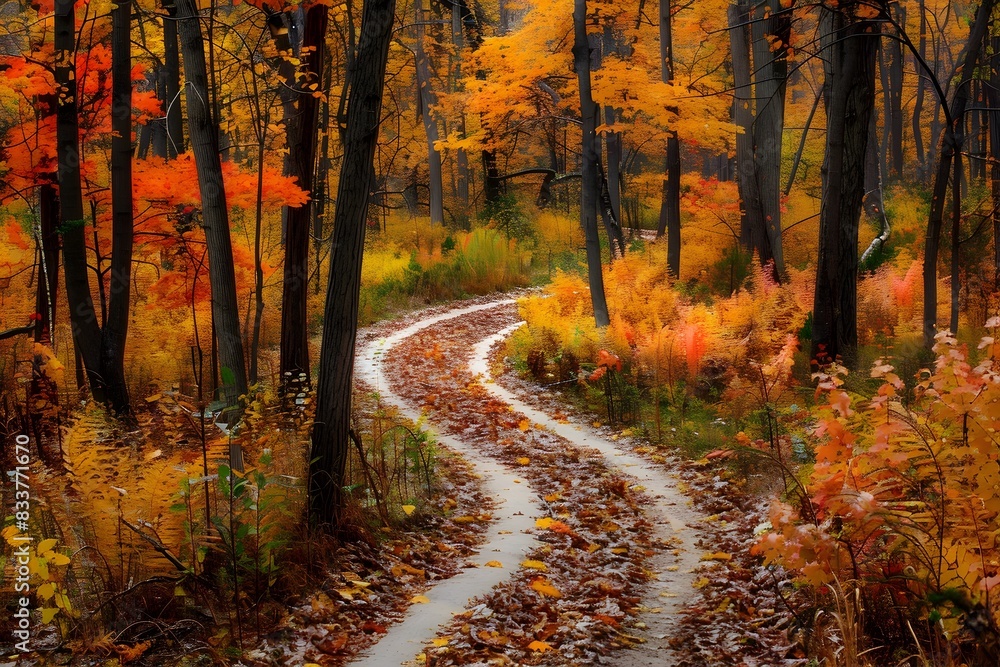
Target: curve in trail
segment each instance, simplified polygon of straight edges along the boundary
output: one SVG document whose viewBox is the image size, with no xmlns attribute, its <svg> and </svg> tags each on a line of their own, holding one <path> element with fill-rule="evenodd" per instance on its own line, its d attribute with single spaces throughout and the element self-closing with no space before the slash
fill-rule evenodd
<svg viewBox="0 0 1000 667">
<path fill-rule="evenodd" d="M 696 572 L 702 564 L 695 543 L 695 530 L 691 526 L 703 518 L 698 512 L 691 508 L 689 500 L 677 487 L 677 479 L 648 461 L 617 446 L 588 426 L 567 420 L 557 420 L 524 402 L 509 390 L 496 384 L 489 369 L 490 350 L 526 323 L 520 321 L 479 342 L 473 350 L 470 370 L 475 374 L 481 374 L 487 391 L 531 420 L 579 447 L 588 447 L 598 450 L 609 464 L 639 481 L 653 500 L 645 509 L 650 513 L 655 537 L 673 545 L 674 551 L 658 553 L 652 557 L 651 568 L 655 574 L 641 606 L 646 610 L 639 619 L 645 625 L 644 642 L 637 650 L 617 654 L 615 664 L 619 667 L 671 664 L 673 651 L 667 640 L 676 621 L 671 617 L 680 612 L 696 578 Z"/>
<path fill-rule="evenodd" d="M 423 644 L 435 636 L 438 627 L 466 608 L 470 598 L 487 592 L 516 569 L 526 553 L 539 543 L 527 532 L 534 527 L 534 517 L 540 513 L 535 494 L 530 486 L 499 463 L 453 437 L 435 434 L 437 441 L 463 456 L 481 476 L 485 494 L 497 500 L 486 538 L 478 553 L 467 560 L 478 565 L 439 583 L 425 593 L 431 602 L 412 605 L 401 622 L 390 627 L 388 632 L 364 654 L 350 664 L 357 667 L 393 667 L 412 660 L 422 650 Z M 366 346 L 356 360 L 356 374 L 379 392 L 382 400 L 397 407 L 404 417 L 416 422 L 422 415 L 394 392 L 386 378 L 381 360 L 394 345 L 422 330 L 449 319 L 515 302 L 506 300 L 453 310 L 424 319 L 385 338 L 379 339 Z M 500 561 L 514 566 L 484 567 L 488 561 Z"/>
<path fill-rule="evenodd" d="M 689 596 L 699 562 L 693 525 L 701 516 L 689 506 L 689 500 L 677 488 L 677 481 L 667 472 L 611 443 L 587 425 L 555 420 L 492 381 L 488 361 L 491 349 L 524 323 L 505 326 L 515 314 L 515 301 L 507 299 L 444 312 L 427 318 L 366 346 L 357 359 L 356 374 L 379 391 L 383 400 L 398 407 L 406 418 L 416 421 L 422 416 L 391 388 L 380 362 L 391 348 L 412 335 L 447 320 L 490 309 L 510 309 L 497 318 L 503 329 L 479 341 L 473 348 L 468 370 L 474 375 L 481 375 L 485 389 L 535 423 L 578 447 L 596 449 L 610 466 L 619 468 L 644 487 L 651 501 L 644 506 L 654 527 L 654 536 L 674 548 L 656 552 L 648 566 L 656 573 L 643 600 L 639 620 L 644 642 L 638 650 L 619 651 L 611 664 L 621 667 L 675 664 L 680 655 L 674 656 L 667 639 L 676 623 L 675 615 Z M 467 609 L 469 599 L 485 594 L 508 577 L 517 567 L 481 567 L 490 561 L 519 564 L 526 552 L 540 544 L 530 533 L 541 510 L 532 487 L 496 461 L 458 439 L 442 434 L 437 440 L 466 458 L 482 476 L 486 493 L 499 501 L 487 537 L 477 556 L 468 559 L 478 565 L 438 584 L 426 593 L 430 603 L 412 605 L 401 623 L 394 625 L 368 652 L 351 663 L 352 667 L 393 667 L 412 660 L 452 616 Z"/>
</svg>

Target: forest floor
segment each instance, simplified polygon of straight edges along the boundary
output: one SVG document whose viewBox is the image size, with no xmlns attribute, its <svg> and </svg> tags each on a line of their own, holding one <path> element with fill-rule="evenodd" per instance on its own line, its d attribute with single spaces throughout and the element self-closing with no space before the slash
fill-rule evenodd
<svg viewBox="0 0 1000 667">
<path fill-rule="evenodd" d="M 410 420 L 424 419 L 442 447 L 461 455 L 480 479 L 481 494 L 493 503 L 452 519 L 481 530 L 475 554 L 463 556 L 458 575 L 429 584 L 420 596 L 397 591 L 397 615 L 381 619 L 376 632 L 357 633 L 339 624 L 336 629 L 352 639 L 327 651 L 314 639 L 301 658 L 322 663 L 385 667 L 396 665 L 616 665 L 621 667 L 722 665 L 751 667 L 805 664 L 795 636 L 795 594 L 780 573 L 765 568 L 748 552 L 757 526 L 766 520 L 767 499 L 749 491 L 745 480 L 718 461 L 691 462 L 594 421 L 595 417 L 576 413 L 556 394 L 521 380 L 490 356 L 492 348 L 519 325 L 516 305 L 509 299 L 482 299 L 450 309 L 435 309 L 366 331 L 359 342 L 358 377 Z M 490 368 L 502 371 L 495 383 Z"/>
</svg>

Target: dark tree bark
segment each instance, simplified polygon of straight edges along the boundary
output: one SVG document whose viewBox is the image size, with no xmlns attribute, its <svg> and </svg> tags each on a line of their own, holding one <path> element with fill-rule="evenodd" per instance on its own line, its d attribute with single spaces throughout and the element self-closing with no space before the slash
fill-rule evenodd
<svg viewBox="0 0 1000 667">
<path fill-rule="evenodd" d="M 282 325 L 280 347 L 280 370 L 282 382 L 297 381 L 303 376 L 308 384 L 310 371 L 308 348 L 307 304 L 309 234 L 312 222 L 311 211 L 314 201 L 287 210 L 287 219 L 282 294 Z M 319 100 L 311 94 L 310 85 L 319 86 L 324 79 L 322 69 L 325 58 L 325 41 L 328 17 L 328 6 L 320 4 L 311 6 L 306 16 L 302 59 L 307 71 L 306 78 L 293 88 L 298 97 L 294 121 L 287 125 L 290 175 L 295 176 L 300 186 L 309 189 L 314 200 L 319 184 L 313 182 L 319 129 Z"/>
<path fill-rule="evenodd" d="M 503 186 L 497 166 L 495 150 L 482 149 L 482 159 L 484 171 L 484 193 L 486 204 L 488 205 L 497 201 L 503 193 Z"/>
<path fill-rule="evenodd" d="M 53 321 L 56 308 L 58 289 L 59 237 L 57 232 L 59 209 L 56 188 L 51 184 L 42 184 L 39 189 L 39 222 L 38 247 L 39 265 L 37 271 L 35 309 L 38 316 L 32 327 L 33 341 L 44 346 L 53 347 L 52 333 Z M 44 359 L 39 353 L 33 356 L 32 379 L 28 389 L 31 397 L 30 405 L 59 405 L 58 388 L 40 369 Z M 38 442 L 42 443 L 42 435 L 49 430 L 50 422 L 40 410 L 31 410 L 32 428 Z M 48 453 L 48 448 L 39 447 L 43 454 Z M 46 460 L 50 465 L 56 460 Z"/>
<path fill-rule="evenodd" d="M 105 318 L 99 317 L 95 309 L 89 281 L 81 185 L 75 54 L 75 14 L 72 2 L 57 2 L 54 20 L 55 36 L 55 76 L 57 87 L 57 144 L 60 221 L 63 232 L 64 267 L 74 342 L 78 361 L 82 361 L 93 397 L 120 417 L 129 418 L 131 410 L 124 374 L 124 351 L 128 328 L 132 246 L 131 161 L 131 100 L 130 23 L 131 3 L 125 0 L 113 10 L 112 55 L 113 132 L 118 133 L 112 140 L 112 194 L 113 240 L 111 264 L 111 293 Z"/>
<path fill-rule="evenodd" d="M 599 110 L 592 97 L 590 75 L 590 48 L 586 25 L 587 17 L 586 0 L 574 0 L 574 45 L 573 50 L 575 67 L 579 82 L 582 124 L 582 145 L 581 224 L 585 233 L 589 283 L 595 320 L 598 327 L 608 326 L 610 322 L 603 281 L 601 255 L 597 224 L 597 212 L 600 187 L 600 176 L 598 167 L 596 130 Z"/>
<path fill-rule="evenodd" d="M 132 143 L 131 27 L 132 0 L 118 0 L 112 11 L 112 135 L 111 158 L 112 222 L 112 245 L 107 317 L 102 333 L 101 372 L 107 387 L 108 399 L 119 414 L 131 414 L 129 396 L 124 374 L 124 354 L 127 340 L 130 311 L 130 294 L 133 242 Z"/>
<path fill-rule="evenodd" d="M 779 282 L 784 272 L 781 232 L 780 180 L 786 87 L 788 75 L 787 52 L 791 29 L 790 12 L 782 7 L 780 0 L 768 0 L 755 7 L 751 29 L 754 69 L 756 110 L 753 131 L 755 176 L 758 186 L 764 229 L 768 244 L 769 255 L 759 250 L 761 263 L 773 261 L 773 276 Z"/>
<path fill-rule="evenodd" d="M 961 215 L 961 199 L 958 191 L 961 179 L 960 161 L 958 155 L 963 141 L 964 117 L 969 98 L 969 83 L 978 64 L 981 48 L 996 0 L 984 0 L 977 11 L 975 20 L 970 27 L 970 34 L 963 58 L 959 65 L 961 79 L 955 90 L 949 109 L 945 109 L 945 124 L 934 183 L 926 237 L 923 270 L 923 293 L 924 297 L 923 320 L 924 345 L 929 348 L 933 346 L 937 328 L 937 266 L 949 177 L 954 177 L 952 204 L 953 208 L 953 246 L 957 246 L 958 227 Z M 957 333 L 958 258 L 957 247 L 953 247 L 952 268 L 952 310 L 951 325 L 953 334 Z"/>
<path fill-rule="evenodd" d="M 614 261 L 615 257 L 624 257 L 626 252 L 626 245 L 621 225 L 613 203 L 610 187 L 609 179 L 605 172 L 599 154 L 597 158 L 598 176 L 600 184 L 599 199 L 599 209 L 608 239 L 609 245 L 610 260 Z"/>
<path fill-rule="evenodd" d="M 784 271 L 781 241 L 780 208 L 780 171 L 787 59 L 787 45 L 790 27 L 788 15 L 776 0 L 769 0 L 767 4 L 768 17 L 764 17 L 765 7 L 755 8 L 751 0 L 740 0 L 729 8 L 730 37 L 735 85 L 734 120 L 742 130 L 737 136 L 736 144 L 741 213 L 740 242 L 749 254 L 755 252 L 761 265 L 769 265 L 774 279 L 780 281 Z M 771 42 L 778 46 L 772 53 Z"/>
<path fill-rule="evenodd" d="M 440 137 L 438 124 L 432 109 L 437 103 L 437 98 L 432 86 L 432 76 L 429 60 L 424 47 L 425 30 L 423 21 L 422 0 L 418 0 L 415 4 L 417 38 L 415 52 L 415 62 L 419 109 L 425 131 L 428 149 L 429 199 L 429 211 L 431 224 L 443 224 L 443 194 L 441 154 L 435 146 Z"/>
<path fill-rule="evenodd" d="M 189 137 L 195 160 L 202 201 L 202 219 L 209 259 L 213 323 L 218 340 L 219 356 L 223 371 L 222 395 L 229 408 L 229 424 L 236 424 L 240 418 L 239 397 L 247 392 L 246 364 L 240 327 L 229 219 L 221 167 L 218 125 L 212 113 L 202 31 L 194 0 L 177 0 L 177 21 L 187 86 L 186 94 Z M 242 470 L 242 455 L 238 443 L 230 453 L 233 469 Z"/>
<path fill-rule="evenodd" d="M 749 37 L 750 5 L 748 0 L 742 0 L 737 3 L 730 4 L 728 10 L 729 31 L 734 81 L 733 119 L 739 130 L 736 136 L 737 184 L 740 202 L 740 244 L 749 252 L 756 251 L 760 260 L 771 255 L 763 217 L 759 186 L 754 159 L 754 118 L 753 101 L 754 95 L 751 74 L 752 63 Z"/>
<path fill-rule="evenodd" d="M 328 181 L 331 164 L 329 149 L 330 131 L 324 131 L 322 137 L 317 164 L 317 171 L 315 179 L 316 190 L 312 205 L 313 219 L 313 231 L 315 255 L 315 286 L 314 293 L 318 295 L 321 290 L 321 268 L 323 244 L 322 240 L 325 236 L 325 223 L 329 200 L 328 187 Z M 330 129 L 331 111 L 329 99 L 325 98 L 322 102 L 321 127 Z M 333 68 L 329 53 L 324 68 L 325 73 L 323 90 L 327 91 L 331 90 L 332 74 Z"/>
<path fill-rule="evenodd" d="M 919 32 L 917 53 L 914 57 L 915 63 L 914 69 L 918 72 L 916 94 L 912 118 L 912 132 L 914 140 L 914 146 L 917 164 L 917 180 L 922 183 L 926 181 L 927 175 L 927 160 L 924 149 L 922 117 L 926 82 L 925 77 L 927 73 L 922 71 L 920 63 L 926 61 L 926 49 L 928 25 L 925 10 L 925 0 L 919 0 L 918 8 L 919 16 Z"/>
<path fill-rule="evenodd" d="M 882 41 L 881 47 L 883 56 L 881 60 L 884 101 L 884 117 L 883 122 L 887 141 L 883 157 L 886 168 L 884 172 L 887 177 L 894 180 L 902 177 L 904 165 L 903 142 L 903 114 L 902 110 L 903 68 L 904 59 L 901 42 L 893 37 Z M 905 26 L 906 16 L 905 8 L 898 2 L 891 2 L 890 7 L 899 26 Z"/>
<path fill-rule="evenodd" d="M 989 84 L 986 88 L 989 107 L 989 146 L 991 162 L 990 167 L 991 191 L 993 206 L 994 264 L 995 273 L 994 280 L 994 288 L 1000 288 L 1000 36 L 992 36 L 991 40 L 990 79 Z"/>
<path fill-rule="evenodd" d="M 657 237 L 667 236 L 667 261 L 668 271 L 677 279 L 680 275 L 680 245 L 681 241 L 680 188 L 681 165 L 678 133 L 672 130 L 667 136 L 664 170 L 665 175 L 662 187 L 661 202 L 657 232 Z M 672 20 L 670 0 L 659 0 L 659 27 L 661 70 L 661 80 L 668 84 L 673 78 Z"/>
<path fill-rule="evenodd" d="M 461 68 L 464 46 L 463 16 L 467 9 L 460 0 L 452 0 L 452 44 L 455 50 L 454 89 L 460 93 L 462 72 Z M 460 148 L 456 150 L 456 160 L 457 180 L 456 195 L 459 205 L 464 209 L 468 207 L 469 199 L 469 179 L 468 158 L 464 149 Z M 457 129 L 460 137 L 464 139 L 466 132 L 464 112 L 458 118 Z"/>
<path fill-rule="evenodd" d="M 77 106 L 77 86 L 75 62 L 76 47 L 75 43 L 76 27 L 74 6 L 72 0 L 60 0 L 55 4 L 54 23 L 54 74 L 57 92 L 56 128 L 60 214 L 60 225 L 62 229 L 64 271 L 73 338 L 78 360 L 82 362 L 94 399 L 101 403 L 108 401 L 100 371 L 101 343 L 100 324 L 91 293 L 88 273 L 84 217 L 81 187 L 79 133 Z"/>
<path fill-rule="evenodd" d="M 163 7 L 167 14 L 163 19 L 164 59 L 162 70 L 164 81 L 164 100 L 166 107 L 166 151 L 164 156 L 174 158 L 185 150 L 185 142 L 183 128 L 183 118 L 180 95 L 180 63 L 177 27 L 177 8 L 174 0 L 164 0 Z"/>
<path fill-rule="evenodd" d="M 51 334 L 56 307 L 58 290 L 59 239 L 57 229 L 58 225 L 59 205 L 56 188 L 50 184 L 44 184 L 39 189 L 39 256 L 41 264 L 39 268 L 36 286 L 36 312 L 39 316 L 35 323 L 34 342 L 51 346 Z"/>
<path fill-rule="evenodd" d="M 396 0 L 368 0 L 364 4 L 357 61 L 348 81 L 349 96 L 343 158 L 339 182 L 330 259 L 330 273 L 325 308 L 318 386 L 316 419 L 312 439 L 309 489 L 311 518 L 318 525 L 337 526 L 341 517 L 343 480 L 350 441 L 351 398 L 363 248 L 370 191 L 369 184 L 377 142 L 388 53 Z"/>
<path fill-rule="evenodd" d="M 875 95 L 875 61 L 878 39 L 866 23 L 854 15 L 861 2 L 842 3 L 837 10 L 822 8 L 821 27 L 825 75 L 824 89 L 827 113 L 827 134 L 816 285 L 814 295 L 811 357 L 821 363 L 841 357 L 848 366 L 854 363 L 857 344 L 857 302 L 858 228 L 864 194 L 865 162 Z"/>
<path fill-rule="evenodd" d="M 678 132 L 672 131 L 668 136 L 666 145 L 665 166 L 665 176 L 662 188 L 660 219 L 660 226 L 664 227 L 667 240 L 667 264 L 669 273 L 676 278 L 680 278 L 681 242 L 680 186 L 681 164 Z"/>
</svg>

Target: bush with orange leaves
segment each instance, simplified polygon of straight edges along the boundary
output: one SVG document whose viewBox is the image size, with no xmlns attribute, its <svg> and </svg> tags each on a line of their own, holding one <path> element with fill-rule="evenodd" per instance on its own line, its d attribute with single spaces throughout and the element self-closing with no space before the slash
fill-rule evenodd
<svg viewBox="0 0 1000 667">
<path fill-rule="evenodd" d="M 809 476 L 772 508 L 770 525 L 754 549 L 769 563 L 784 565 L 820 591 L 849 580 L 859 589 L 865 608 L 886 610 L 868 630 L 875 646 L 890 632 L 909 638 L 916 627 L 929 646 L 949 647 L 953 657 L 962 654 L 955 638 L 974 639 L 980 652 L 995 644 L 1000 606 L 1000 451 L 995 437 L 1000 430 L 1000 365 L 996 360 L 997 342 L 990 336 L 979 345 L 985 354 L 977 364 L 970 359 L 969 351 L 946 332 L 937 335 L 935 367 L 922 373 L 914 402 L 902 402 L 903 382 L 891 366 L 879 360 L 870 373 L 883 383 L 871 398 L 851 397 L 842 385 L 846 371 L 837 365 L 817 375 L 816 463 Z M 987 325 L 1000 329 L 1000 318 L 993 318 Z"/>
<path fill-rule="evenodd" d="M 638 251 L 614 262 L 604 273 L 611 323 L 602 330 L 595 327 L 588 284 L 579 275 L 558 273 L 543 295 L 528 296 L 520 301 L 521 316 L 528 323 L 511 340 L 513 356 L 527 360 L 534 376 L 544 382 L 569 381 L 566 359 L 589 372 L 603 365 L 599 356 L 603 351 L 620 357 L 622 365 L 619 375 L 638 391 L 648 393 L 658 416 L 660 399 L 670 406 L 685 406 L 692 395 L 705 400 L 717 400 L 727 381 L 756 358 L 768 358 L 783 347 L 787 333 L 802 328 L 812 292 L 805 272 L 792 271 L 788 285 L 778 285 L 771 280 L 767 272 L 755 267 L 746 288 L 713 303 L 698 302 L 678 292 L 663 263 L 650 261 L 650 257 Z"/>
</svg>

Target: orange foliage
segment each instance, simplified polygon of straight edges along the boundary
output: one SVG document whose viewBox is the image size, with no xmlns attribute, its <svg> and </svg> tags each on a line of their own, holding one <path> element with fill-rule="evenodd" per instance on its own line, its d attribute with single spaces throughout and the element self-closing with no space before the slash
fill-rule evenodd
<svg viewBox="0 0 1000 667">
<path fill-rule="evenodd" d="M 995 615 L 1000 609 L 997 599 L 986 597 L 1000 565 L 1000 457 L 993 438 L 1000 427 L 1000 372 L 993 354 L 994 339 L 986 337 L 980 346 L 991 355 L 973 367 L 967 350 L 945 332 L 937 336 L 935 368 L 925 372 L 912 401 L 903 403 L 904 384 L 889 364 L 877 360 L 871 375 L 883 381 L 873 398 L 852 407 L 852 399 L 842 387 L 845 370 L 837 367 L 818 375 L 820 404 L 814 411 L 817 461 L 796 503 L 776 502 L 771 513 L 771 527 L 754 549 L 768 560 L 796 570 L 805 581 L 815 586 L 850 579 L 867 588 L 891 588 L 895 599 L 925 618 L 932 614 L 941 619 L 946 632 L 956 631 L 959 614 L 977 604 L 988 604 Z M 888 575 L 906 570 L 906 579 Z"/>
</svg>

